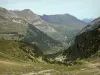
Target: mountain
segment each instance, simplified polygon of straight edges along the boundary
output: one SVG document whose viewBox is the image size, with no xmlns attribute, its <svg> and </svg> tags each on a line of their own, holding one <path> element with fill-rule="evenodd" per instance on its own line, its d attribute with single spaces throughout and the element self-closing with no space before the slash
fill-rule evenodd
<svg viewBox="0 0 100 75">
<path fill-rule="evenodd" d="M 28 22 L 34 26 L 38 29 L 42 31 L 46 34 L 54 39 L 59 41 L 63 43 L 69 43 L 72 39 L 72 37 L 76 35 L 76 34 L 79 30 L 79 29 L 69 26 L 64 25 L 62 26 L 63 25 L 58 25 L 50 23 L 47 22 L 41 19 L 41 16 L 39 16 L 34 13 L 30 10 L 29 9 L 25 9 L 21 11 L 17 10 L 13 10 L 13 12 L 17 14 L 19 16 L 24 19 Z"/>
<path fill-rule="evenodd" d="M 23 18 L 29 22 L 29 23 L 33 23 L 32 22 L 40 19 L 40 17 L 29 9 L 25 9 L 21 11 L 17 10 L 12 10 L 14 11 L 10 10 L 19 16 Z M 27 14 L 27 15 L 26 16 L 26 14 Z"/>
<path fill-rule="evenodd" d="M 86 58 L 94 56 L 95 58 L 95 56 L 98 57 L 100 56 L 100 17 L 98 18 L 93 21 L 81 31 L 80 32 L 76 37 L 74 44 L 70 47 L 68 47 L 70 48 L 63 53 L 68 57 L 72 59 L 82 58 Z"/>
<path fill-rule="evenodd" d="M 89 23 L 93 21 L 94 19 L 95 18 L 87 19 L 86 18 L 82 20 L 85 21 L 83 22 Z"/>
<path fill-rule="evenodd" d="M 30 43 L 34 45 L 36 45 L 40 48 L 39 49 L 43 50 L 47 50 L 53 47 L 58 45 L 59 44 L 61 43 L 53 39 L 46 34 L 41 31 L 38 29 L 33 25 L 28 22 L 24 19 L 19 16 L 15 13 L 11 11 L 4 8 L 0 8 L 0 39 L 3 40 L 23 40 L 25 43 L 30 44 Z M 30 11 L 29 13 L 31 13 Z"/>
<path fill-rule="evenodd" d="M 85 22 L 80 20 L 73 16 L 69 14 L 58 14 L 56 15 L 44 15 L 40 16 L 41 18 L 47 22 L 54 24 L 63 25 L 71 26 L 76 28 L 80 29 L 86 26 L 88 24 L 86 23 Z"/>
<path fill-rule="evenodd" d="M 42 31 L 48 35 L 49 36 L 56 40 L 60 39 L 58 38 L 61 37 L 62 38 L 65 36 L 63 35 L 58 33 L 51 25 L 51 24 L 48 23 L 44 21 L 39 17 L 41 16 L 39 16 L 31 11 L 32 10 L 26 9 L 25 9 L 21 11 L 12 11 L 15 13 L 19 16 L 24 19 L 28 22 L 34 26 L 38 29 Z M 52 36 L 55 35 L 55 33 L 57 37 Z M 58 37 L 58 36 L 59 36 L 59 37 Z"/>
</svg>

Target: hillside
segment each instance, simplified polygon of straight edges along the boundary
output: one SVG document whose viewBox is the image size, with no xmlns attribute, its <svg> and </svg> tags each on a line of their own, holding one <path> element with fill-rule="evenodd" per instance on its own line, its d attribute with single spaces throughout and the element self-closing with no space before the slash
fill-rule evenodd
<svg viewBox="0 0 100 75">
<path fill-rule="evenodd" d="M 4 8 L 0 8 L 0 39 L 9 40 L 22 40 L 26 43 L 29 43 L 37 45 L 39 48 L 39 49 L 44 50 L 51 49 L 49 48 L 54 47 L 58 45 L 59 44 L 61 43 L 59 42 L 55 40 L 54 40 L 46 34 L 39 30 L 31 24 L 29 23 L 25 20 L 20 17 L 11 11 L 8 10 Z"/>
<path fill-rule="evenodd" d="M 72 59 L 82 58 L 95 57 L 100 57 L 100 17 L 98 18 L 93 21 L 87 26 L 84 28 L 83 29 L 76 37 L 74 44 L 67 50 L 63 53 L 68 57 Z"/>
<path fill-rule="evenodd" d="M 32 10 L 26 9 L 25 9 L 21 11 L 17 10 L 14 11 L 13 9 L 14 14 L 15 13 L 19 16 L 27 21 L 31 24 L 33 25 L 38 29 L 42 31 L 48 35 L 49 36 L 56 40 L 57 40 L 63 43 L 63 44 L 66 43 L 64 44 L 69 44 L 70 43 L 72 39 L 80 29 L 75 28 L 70 26 L 63 25 L 62 27 L 62 25 L 58 25 L 54 23 L 53 25 L 53 23 L 49 23 L 43 19 L 41 19 L 41 16 L 39 16 L 31 11 Z M 72 31 L 73 34 L 71 34 Z"/>
<path fill-rule="evenodd" d="M 35 50 L 35 47 L 29 45 L 25 45 L 22 41 L 18 41 L 12 40 L 14 41 L 8 40 L 0 40 L 0 75 L 39 75 L 37 74 L 44 75 L 49 75 L 47 74 L 56 75 L 68 75 L 66 74 L 73 75 L 90 75 L 99 74 L 100 69 L 99 69 L 98 65 L 100 64 L 99 62 L 95 64 L 91 64 L 90 65 L 90 66 L 86 64 L 87 65 L 77 65 L 69 66 L 65 66 L 62 64 L 53 63 L 51 64 L 46 62 L 42 60 L 41 61 L 42 54 L 39 50 L 39 53 L 36 48 Z M 92 65 L 96 66 L 94 67 L 92 67 Z M 48 56 L 50 57 L 53 55 Z M 39 58 L 38 56 L 39 54 Z M 40 56 L 41 54 L 41 58 Z M 97 61 L 99 61 L 98 59 Z M 95 67 L 97 66 L 97 68 Z"/>
<path fill-rule="evenodd" d="M 80 20 L 73 16 L 69 14 L 58 14 L 56 15 L 44 15 L 40 16 L 41 18 L 47 22 L 54 24 L 62 25 L 71 26 L 71 27 L 80 29 L 86 26 L 88 24 L 86 23 L 85 22 Z"/>
<path fill-rule="evenodd" d="M 33 45 L 28 45 L 23 43 L 22 41 L 12 40 L 0 40 L 0 59 L 3 59 L 1 60 L 5 59 L 8 60 L 6 59 L 13 61 L 11 60 L 16 61 L 35 61 L 35 57 L 42 56 L 42 52 L 37 49 L 35 45 L 31 46 Z"/>
</svg>

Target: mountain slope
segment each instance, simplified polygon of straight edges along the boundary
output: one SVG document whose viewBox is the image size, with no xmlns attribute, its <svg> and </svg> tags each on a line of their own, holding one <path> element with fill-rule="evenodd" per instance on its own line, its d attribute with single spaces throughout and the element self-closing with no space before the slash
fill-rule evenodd
<svg viewBox="0 0 100 75">
<path fill-rule="evenodd" d="M 100 50 L 100 17 L 98 18 L 97 19 L 93 21 L 80 32 L 76 37 L 75 42 L 69 49 L 64 52 L 65 55 L 73 59 L 80 58 L 85 58 L 90 57 L 96 54 L 98 55 L 96 56 L 100 56 L 100 52 L 99 54 Z"/>
<path fill-rule="evenodd" d="M 28 60 L 32 61 L 35 60 L 35 57 L 42 56 L 42 52 L 37 50 L 34 46 L 28 45 L 27 45 L 21 41 L 7 40 L 0 40 L 0 59 L 7 59 L 5 60 L 9 59 L 7 60 L 20 61 L 30 61 Z"/>
<path fill-rule="evenodd" d="M 49 36 L 52 37 L 53 39 L 55 39 L 55 40 L 59 40 L 60 38 L 63 38 L 65 36 L 61 34 L 59 34 L 59 32 L 54 29 L 54 28 L 51 26 L 52 25 L 44 21 L 39 16 L 33 13 L 31 10 L 28 9 L 22 10 L 22 11 L 12 11 L 17 14 L 18 16 L 22 17 L 24 19 L 31 24 L 34 25 L 36 28 L 44 32 L 45 33 Z M 56 33 L 57 37 L 52 36 L 55 35 Z M 59 37 L 61 37 L 59 38 Z M 59 35 L 60 35 L 60 36 Z M 58 36 L 59 36 L 59 37 Z"/>
<path fill-rule="evenodd" d="M 59 44 L 61 43 L 59 42 L 54 40 L 41 31 L 39 30 L 31 24 L 29 23 L 25 20 L 14 13 L 13 12 L 3 8 L 0 8 L 0 39 L 11 40 L 23 40 L 24 42 L 33 44 L 37 45 L 40 49 L 45 50 L 50 49 L 50 48 L 58 45 Z"/>
<path fill-rule="evenodd" d="M 25 10 L 20 11 L 16 10 L 18 11 L 12 11 L 15 13 L 19 16 L 26 20 L 27 21 L 31 24 L 33 25 L 38 29 L 42 31 L 48 35 L 49 36 L 56 40 L 58 40 L 63 43 L 69 43 L 72 39 L 72 37 L 76 35 L 76 33 L 80 30 L 73 27 L 67 26 L 62 25 L 64 26 L 60 25 L 52 24 L 45 21 L 40 18 L 41 17 L 35 14 L 30 10 L 25 9 Z M 71 31 L 73 33 L 71 36 Z"/>
<path fill-rule="evenodd" d="M 88 24 L 84 22 L 69 14 L 59 14 L 61 15 L 57 14 L 59 15 L 46 15 L 40 16 L 42 19 L 50 23 L 55 24 L 64 25 L 71 26 L 76 28 L 80 28 L 78 29 L 82 28 Z"/>
</svg>

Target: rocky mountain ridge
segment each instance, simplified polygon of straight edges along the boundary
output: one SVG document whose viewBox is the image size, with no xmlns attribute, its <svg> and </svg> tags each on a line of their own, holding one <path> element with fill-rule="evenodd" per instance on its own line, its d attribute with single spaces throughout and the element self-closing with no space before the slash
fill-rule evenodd
<svg viewBox="0 0 100 75">
<path fill-rule="evenodd" d="M 46 34 L 41 31 L 31 24 L 24 19 L 17 15 L 15 13 L 4 8 L 0 8 L 0 39 L 11 40 L 22 40 L 27 43 L 36 44 L 38 44 L 36 45 L 40 47 L 39 48 L 43 50 L 43 49 L 47 50 L 45 49 L 49 49 L 53 46 L 57 46 L 56 45 L 61 43 L 59 42 L 55 40 L 54 40 Z"/>
<path fill-rule="evenodd" d="M 41 18 L 42 17 L 35 14 L 30 10 L 28 9 L 24 9 L 26 10 L 18 11 L 12 11 L 15 13 L 19 16 L 26 20 L 27 21 L 31 24 L 33 25 L 38 29 L 42 31 L 48 35 L 49 36 L 56 40 L 60 41 L 60 42 L 68 44 L 70 41 L 71 43 L 71 41 L 74 35 L 75 37 L 76 34 L 80 29 L 75 28 L 70 26 L 62 25 L 58 24 L 60 25 L 49 23 L 43 19 Z M 70 34 L 73 33 L 72 35 Z M 72 17 L 74 17 L 73 15 Z"/>
</svg>

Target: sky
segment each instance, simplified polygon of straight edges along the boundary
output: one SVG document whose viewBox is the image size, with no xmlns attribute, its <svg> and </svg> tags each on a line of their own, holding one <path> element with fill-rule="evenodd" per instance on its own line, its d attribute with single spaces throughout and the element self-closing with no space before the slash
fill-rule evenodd
<svg viewBox="0 0 100 75">
<path fill-rule="evenodd" d="M 10 10 L 18 10 L 16 9 L 21 10 L 26 9 L 30 9 L 35 13 L 39 15 L 47 14 L 48 15 L 61 14 L 65 14 L 67 13 L 72 15 L 80 19 L 89 18 L 96 18 L 100 16 L 100 0 L 0 0 L 0 7 L 2 7 L 6 8 Z"/>
</svg>

